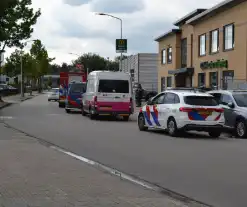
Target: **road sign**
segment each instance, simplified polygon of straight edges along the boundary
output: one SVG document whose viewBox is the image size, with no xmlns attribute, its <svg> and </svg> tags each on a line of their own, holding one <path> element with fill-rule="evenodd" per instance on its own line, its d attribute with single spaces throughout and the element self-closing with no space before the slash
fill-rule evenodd
<svg viewBox="0 0 247 207">
<path fill-rule="evenodd" d="M 119 53 L 127 53 L 127 39 L 116 39 L 116 52 Z"/>
</svg>

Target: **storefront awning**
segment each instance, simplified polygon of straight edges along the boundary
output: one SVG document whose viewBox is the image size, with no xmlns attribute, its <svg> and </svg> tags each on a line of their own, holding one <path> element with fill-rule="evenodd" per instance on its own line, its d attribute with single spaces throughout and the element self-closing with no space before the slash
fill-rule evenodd
<svg viewBox="0 0 247 207">
<path fill-rule="evenodd" d="M 175 75 L 184 73 L 188 73 L 188 75 L 193 75 L 194 71 L 194 68 L 179 68 L 181 69 L 169 70 L 168 73 L 170 75 Z"/>
</svg>

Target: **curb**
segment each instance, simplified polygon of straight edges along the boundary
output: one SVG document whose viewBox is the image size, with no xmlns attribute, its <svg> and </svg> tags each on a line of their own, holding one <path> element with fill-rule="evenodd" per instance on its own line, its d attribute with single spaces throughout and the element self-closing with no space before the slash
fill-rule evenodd
<svg viewBox="0 0 247 207">
<path fill-rule="evenodd" d="M 3 102 L 7 104 L 4 104 L 6 105 L 0 106 L 0 110 L 7 107 L 11 106 L 13 103 Z M 24 99 L 20 100 L 20 102 L 24 102 L 25 101 L 33 98 L 38 96 L 38 94 L 36 95 L 34 95 L 30 97 L 28 97 Z"/>
<path fill-rule="evenodd" d="M 0 110 L 9 106 L 13 104 L 11 103 L 6 103 L 5 105 L 1 106 L 0 105 Z"/>
</svg>

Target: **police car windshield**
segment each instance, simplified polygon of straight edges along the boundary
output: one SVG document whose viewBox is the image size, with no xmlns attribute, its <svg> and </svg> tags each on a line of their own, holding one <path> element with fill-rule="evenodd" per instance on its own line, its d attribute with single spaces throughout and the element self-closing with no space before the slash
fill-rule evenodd
<svg viewBox="0 0 247 207">
<path fill-rule="evenodd" d="M 184 102 L 189 105 L 202 106 L 217 106 L 218 104 L 214 97 L 206 96 L 185 96 L 184 98 Z"/>
<path fill-rule="evenodd" d="M 109 93 L 129 93 L 129 84 L 128 80 L 101 80 L 100 79 L 99 84 L 98 92 Z"/>
<path fill-rule="evenodd" d="M 83 83 L 73 83 L 75 84 L 71 84 L 70 88 L 70 92 L 75 93 L 81 93 L 85 92 L 85 84 Z"/>
<path fill-rule="evenodd" d="M 247 107 L 247 93 L 234 93 L 233 95 L 233 99 L 234 98 L 236 102 L 239 107 Z"/>
</svg>

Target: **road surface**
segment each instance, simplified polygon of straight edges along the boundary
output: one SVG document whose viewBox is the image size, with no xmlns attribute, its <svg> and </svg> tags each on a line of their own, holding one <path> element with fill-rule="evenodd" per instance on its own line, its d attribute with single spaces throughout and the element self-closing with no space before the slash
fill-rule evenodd
<svg viewBox="0 0 247 207">
<path fill-rule="evenodd" d="M 105 120 L 93 121 L 86 117 L 83 117 L 79 114 L 66 114 L 64 109 L 58 108 L 57 103 L 48 102 L 46 95 L 42 95 L 22 103 L 4 109 L 0 112 L 0 116 L 5 117 L 9 117 L 5 121 L 12 126 L 59 146 L 69 151 L 101 163 L 118 170 L 185 195 L 214 206 L 231 207 L 243 207 L 247 206 L 246 194 L 247 188 L 247 141 L 234 139 L 223 138 L 214 140 L 207 137 L 189 136 L 185 138 L 172 138 L 161 132 L 140 132 L 135 121 L 124 122 L 120 121 L 109 121 Z"/>
</svg>

